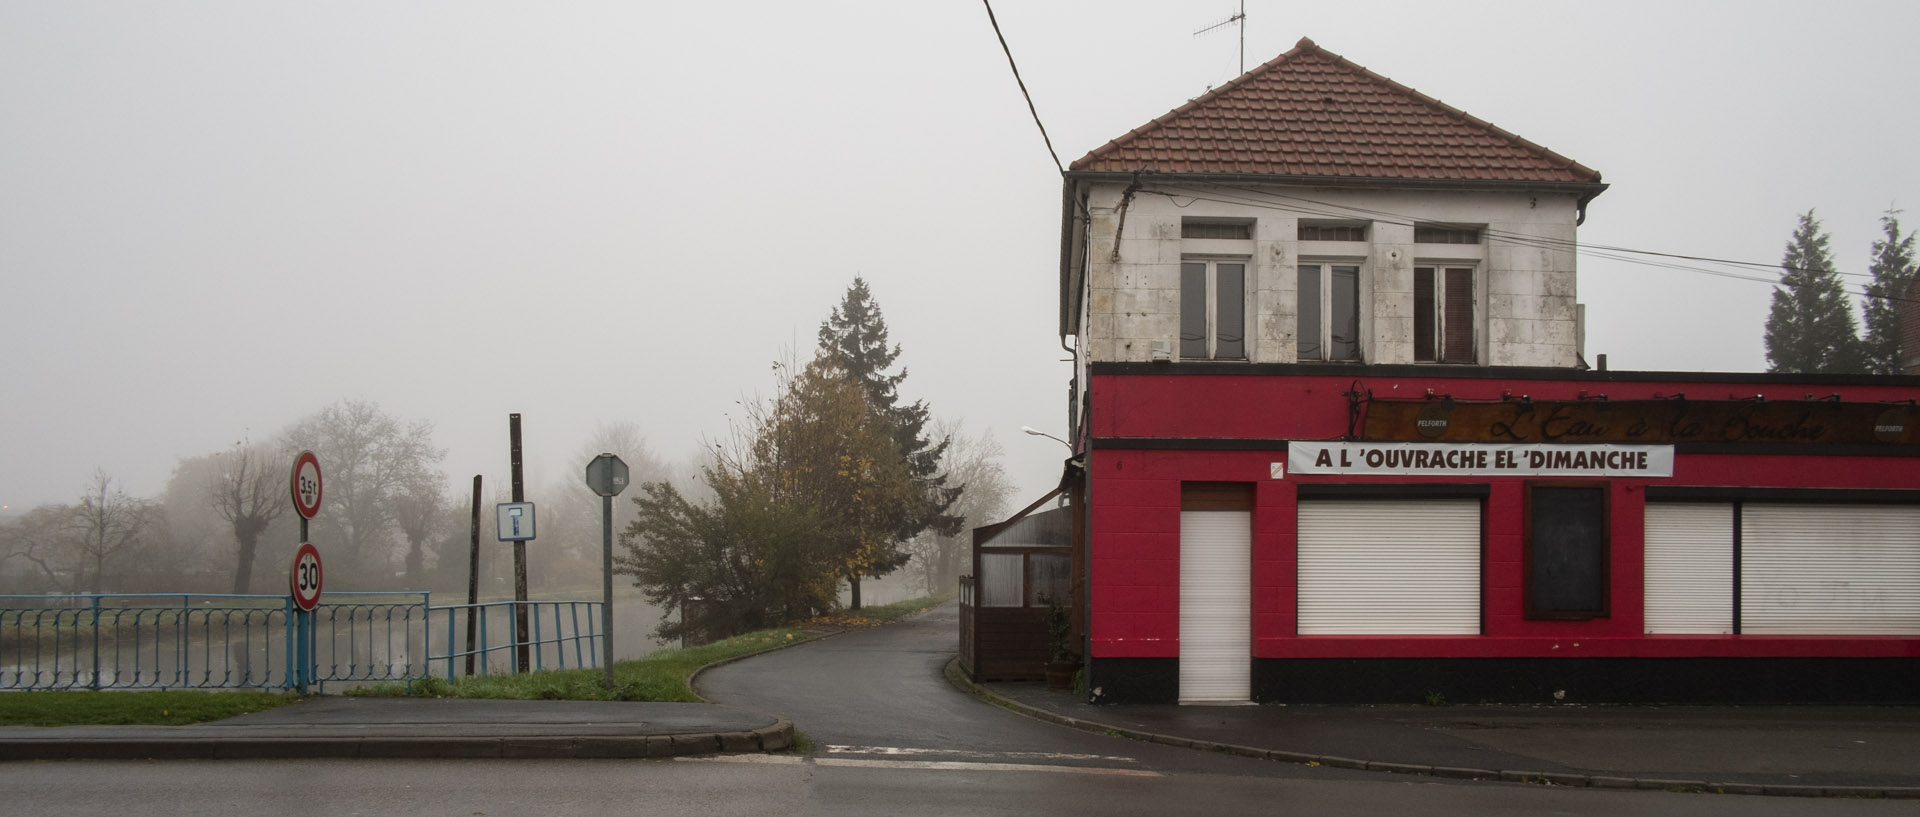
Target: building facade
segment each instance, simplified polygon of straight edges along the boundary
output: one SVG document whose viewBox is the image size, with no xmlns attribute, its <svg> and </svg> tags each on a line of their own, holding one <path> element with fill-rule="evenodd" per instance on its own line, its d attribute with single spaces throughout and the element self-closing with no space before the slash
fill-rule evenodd
<svg viewBox="0 0 1920 817">
<path fill-rule="evenodd" d="M 1099 701 L 1585 701 L 1920 700 L 1920 433 L 1912 430 L 1920 379 L 1614 372 L 1589 368 L 1577 295 L 1576 231 L 1603 185 L 1599 173 L 1303 41 L 1284 55 L 1086 155 L 1069 169 L 1063 204 L 1060 331 L 1077 349 L 1073 404 L 1084 552 L 1076 578 L 1089 694 Z"/>
</svg>

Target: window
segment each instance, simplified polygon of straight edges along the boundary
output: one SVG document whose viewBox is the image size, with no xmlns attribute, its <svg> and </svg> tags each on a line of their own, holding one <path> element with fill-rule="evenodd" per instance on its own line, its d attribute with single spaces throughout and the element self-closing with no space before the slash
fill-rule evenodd
<svg viewBox="0 0 1920 817">
<path fill-rule="evenodd" d="M 1414 228 L 1414 243 L 1434 244 L 1476 245 L 1481 243 L 1481 231 L 1479 227 L 1442 224 L 1416 224 Z"/>
<path fill-rule="evenodd" d="M 1301 241 L 1332 241 L 1363 242 L 1367 240 L 1367 229 L 1365 224 L 1318 224 L 1302 222 L 1298 226 L 1297 239 Z"/>
<path fill-rule="evenodd" d="M 1251 240 L 1252 225 L 1247 223 L 1217 222 L 1182 219 L 1182 239 L 1238 240 Z"/>
<path fill-rule="evenodd" d="M 1027 555 L 1030 580 L 1028 590 L 1027 607 L 1047 607 L 1043 598 L 1049 595 L 1066 603 L 1071 597 L 1071 555 L 1063 554 L 1059 555 L 1035 553 Z"/>
<path fill-rule="evenodd" d="M 1298 266 L 1297 359 L 1303 361 L 1340 361 L 1361 359 L 1359 308 L 1359 269 L 1358 265 L 1305 264 Z"/>
<path fill-rule="evenodd" d="M 1416 362 L 1471 364 L 1476 362 L 1474 343 L 1475 334 L 1473 278 L 1475 269 L 1469 267 L 1415 267 L 1414 358 Z"/>
<path fill-rule="evenodd" d="M 1181 263 L 1180 356 L 1184 359 L 1246 359 L 1245 336 L 1246 262 L 1239 261 L 1188 260 Z"/>
<path fill-rule="evenodd" d="M 1596 485 L 1539 485 L 1528 485 L 1525 530 L 1526 616 L 1535 619 L 1588 619 L 1608 616 L 1608 538 L 1606 486 Z"/>
</svg>

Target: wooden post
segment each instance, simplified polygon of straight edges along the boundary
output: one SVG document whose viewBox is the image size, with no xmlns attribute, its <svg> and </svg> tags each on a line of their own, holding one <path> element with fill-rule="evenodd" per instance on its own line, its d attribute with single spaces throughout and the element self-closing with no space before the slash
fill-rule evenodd
<svg viewBox="0 0 1920 817">
<path fill-rule="evenodd" d="M 515 581 L 515 625 L 517 649 L 517 661 L 516 672 L 524 673 L 531 671 L 529 616 L 527 607 L 528 590 L 525 543 L 521 540 L 515 540 L 513 546 Z M 524 502 L 521 415 L 513 412 L 510 416 L 510 443 L 512 503 Z"/>
<path fill-rule="evenodd" d="M 479 535 L 481 515 L 482 485 L 482 475 L 474 475 L 473 482 L 470 536 L 469 580 L 467 597 L 466 658 L 466 676 L 475 675 L 476 618 L 481 612 L 478 607 L 478 575 L 480 567 L 480 552 Z"/>
</svg>

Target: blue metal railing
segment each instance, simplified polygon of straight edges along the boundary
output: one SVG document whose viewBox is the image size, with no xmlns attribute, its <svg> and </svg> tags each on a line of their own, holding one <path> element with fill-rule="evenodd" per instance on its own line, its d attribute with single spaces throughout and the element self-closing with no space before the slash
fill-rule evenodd
<svg viewBox="0 0 1920 817">
<path fill-rule="evenodd" d="M 445 632 L 446 652 L 428 655 L 428 663 L 444 662 L 442 672 L 449 681 L 463 669 L 463 659 L 476 658 L 474 674 L 485 675 L 495 671 L 510 672 L 529 670 L 599 667 L 601 633 L 599 629 L 601 601 L 503 601 L 435 606 L 430 609 L 433 614 L 447 613 L 443 629 L 437 621 L 432 629 Z M 520 642 L 514 624 L 514 608 L 525 605 L 529 620 L 528 648 L 530 668 L 517 667 Z M 464 630 L 458 628 L 471 618 L 475 623 L 476 640 L 471 649 L 466 648 Z"/>
<path fill-rule="evenodd" d="M 0 689 L 287 688 L 294 668 L 287 648 L 293 620 L 291 603 L 286 596 L 242 596 L 218 594 L 73 594 L 33 596 L 0 596 Z"/>
<path fill-rule="evenodd" d="M 331 593 L 312 611 L 312 674 L 306 679 L 309 683 L 322 685 L 331 682 L 415 681 L 426 677 L 427 660 L 431 650 L 428 644 L 429 596 L 426 592 Z"/>
<path fill-rule="evenodd" d="M 331 683 L 424 680 L 439 661 L 451 679 L 463 657 L 478 657 L 478 672 L 598 667 L 600 602 L 572 601 L 525 602 L 530 621 L 528 668 L 515 667 L 520 646 L 512 620 L 515 602 L 430 606 L 426 592 L 332 593 L 310 614 L 296 610 L 288 596 L 211 594 L 108 594 L 0 595 L 0 690 L 229 688 L 306 689 Z M 463 613 L 477 624 L 476 642 L 469 650 L 455 628 Z M 432 644 L 439 632 L 447 635 L 444 644 Z"/>
</svg>

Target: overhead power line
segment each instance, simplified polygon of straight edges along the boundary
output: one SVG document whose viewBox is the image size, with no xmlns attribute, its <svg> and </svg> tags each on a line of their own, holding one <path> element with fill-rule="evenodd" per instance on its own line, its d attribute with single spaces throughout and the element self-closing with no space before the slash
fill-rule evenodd
<svg viewBox="0 0 1920 817">
<path fill-rule="evenodd" d="M 1022 94 L 1025 99 L 1033 120 L 1039 129 L 1047 148 L 1048 152 L 1061 176 L 1065 177 L 1065 170 L 1052 144 L 1032 98 L 1020 75 L 1017 65 L 998 23 L 991 6 L 990 0 L 982 0 L 991 24 Z"/>
<path fill-rule="evenodd" d="M 1714 276 L 1791 288 L 1797 285 L 1778 278 L 1755 275 L 1745 270 L 1785 270 L 1784 265 L 1730 260 L 1701 255 L 1680 254 L 1605 245 L 1584 245 L 1578 242 L 1483 228 L 1488 239 L 1522 246 L 1571 251 L 1584 256 L 1628 264 Z M 1332 219 L 1352 219 L 1359 216 L 1400 226 L 1413 226 L 1421 221 L 1408 215 L 1370 208 L 1331 203 L 1252 188 L 1224 185 L 1226 189 L 1240 191 L 1241 195 L 1223 195 L 1177 187 L 1157 189 L 1143 188 L 1138 192 L 1194 201 L 1206 201 Z M 1850 294 L 1866 299 L 1876 298 L 1897 303 L 1920 302 L 1901 293 L 1877 294 L 1862 286 L 1842 287 Z M 1742 272 L 1686 264 L 1682 260 L 1738 267 Z M 1869 277 L 1866 273 L 1837 272 L 1844 276 Z M 1796 268 L 1792 271 L 1806 272 L 1810 270 Z"/>
</svg>

